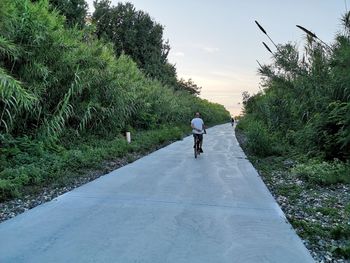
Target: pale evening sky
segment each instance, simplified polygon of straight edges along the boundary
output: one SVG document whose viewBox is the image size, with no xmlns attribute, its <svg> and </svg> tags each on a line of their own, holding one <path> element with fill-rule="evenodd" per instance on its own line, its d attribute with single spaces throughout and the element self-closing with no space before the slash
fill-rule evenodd
<svg viewBox="0 0 350 263">
<path fill-rule="evenodd" d="M 137 10 L 142 10 L 146 12 L 157 22 L 164 26 L 164 40 L 169 39 L 171 50 L 168 57 L 170 63 L 176 64 L 177 72 L 179 78 L 191 79 L 202 88 L 200 97 L 222 104 L 234 115 L 240 114 L 241 109 L 242 91 L 248 91 L 251 95 L 259 90 L 260 77 L 257 73 L 258 66 L 256 60 L 265 65 L 271 61 L 270 55 L 262 45 L 263 41 L 273 48 L 267 37 L 258 29 L 254 22 L 255 19 L 263 26 L 274 42 L 281 44 L 292 42 L 302 47 L 305 42 L 305 33 L 296 27 L 297 24 L 303 26 L 316 34 L 319 38 L 328 43 L 332 42 L 337 32 L 342 30 L 340 19 L 350 4 L 350 0 L 296 0 L 292 1 L 270 0 L 215 0 L 130 0 Z M 112 0 L 112 5 L 125 1 Z M 87 0 L 91 10 L 93 0 Z"/>
</svg>

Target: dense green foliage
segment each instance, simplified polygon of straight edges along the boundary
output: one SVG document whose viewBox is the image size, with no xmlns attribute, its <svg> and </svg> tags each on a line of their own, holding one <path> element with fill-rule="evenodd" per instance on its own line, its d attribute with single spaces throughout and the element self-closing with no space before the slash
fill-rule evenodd
<svg viewBox="0 0 350 263">
<path fill-rule="evenodd" d="M 71 27 L 73 26 L 77 26 L 82 29 L 85 25 L 85 20 L 87 16 L 88 5 L 87 4 L 84 0 L 49 0 L 51 7 L 57 10 L 63 15 L 66 17 L 66 22 L 67 26 Z"/>
<path fill-rule="evenodd" d="M 159 129 L 164 126 L 173 127 L 189 123 L 195 111 L 200 111 L 207 123 L 214 124 L 228 120 L 229 113 L 221 106 L 196 97 L 193 92 L 163 84 L 159 80 L 148 77 L 143 68 L 139 69 L 138 65 L 126 52 L 116 53 L 116 45 L 98 37 L 102 32 L 100 26 L 90 25 L 82 26 L 79 21 L 73 21 L 68 14 L 74 6 L 85 8 L 83 1 L 57 1 L 61 4 L 74 4 L 64 11 L 59 4 L 55 10 L 51 9 L 56 2 L 52 1 L 50 6 L 47 0 L 32 1 L 26 0 L 1 0 L 0 5 L 0 183 L 1 188 L 0 199 L 11 196 L 20 185 L 37 184 L 49 176 L 60 177 L 60 169 L 69 170 L 75 160 L 82 165 L 99 162 L 105 158 L 109 158 L 114 154 L 105 154 L 98 148 L 100 153 L 77 152 L 82 145 L 76 145 L 75 140 L 84 142 L 84 138 L 92 138 L 97 141 L 118 137 L 125 129 L 132 130 L 137 134 L 144 129 Z M 160 41 L 160 46 L 164 45 L 161 37 L 162 27 L 151 20 L 147 14 L 141 13 L 145 18 L 145 23 L 151 22 L 150 31 L 154 27 L 159 29 L 154 36 L 148 36 L 148 40 Z M 163 57 L 162 63 L 168 64 L 165 53 L 161 53 Z M 75 145 L 74 152 L 67 151 L 71 144 Z M 178 138 L 174 131 L 168 139 Z M 143 61 L 143 66 L 148 67 L 147 61 Z M 118 31 L 121 37 L 128 35 Z M 64 139 L 70 143 L 63 144 Z"/>
<path fill-rule="evenodd" d="M 336 36 L 335 42 L 329 47 L 308 36 L 304 54 L 300 57 L 296 46 L 291 44 L 279 45 L 272 58 L 272 64 L 260 66 L 259 72 L 262 76 L 263 91 L 253 96 L 244 93 L 244 103 L 245 115 L 241 121 L 240 127 L 247 130 L 248 140 L 257 141 L 251 148 L 252 151 L 261 156 L 276 154 L 274 147 L 279 144 L 279 154 L 283 153 L 287 149 L 296 151 L 310 158 L 316 158 L 320 160 L 329 160 L 338 159 L 344 161 L 349 160 L 350 154 L 350 31 L 349 22 L 350 12 L 343 17 L 344 30 Z M 259 134 L 253 133 L 258 130 Z"/>
<path fill-rule="evenodd" d="M 111 131 L 120 130 L 129 125 L 136 127 L 152 127 L 163 124 L 188 122 L 195 110 L 200 110 L 208 120 L 216 120 L 220 121 L 227 117 L 227 112 L 221 107 L 193 96 L 188 92 L 176 91 L 163 85 L 156 80 L 149 79 L 140 71 L 135 63 L 127 55 L 116 56 L 112 46 L 96 39 L 92 27 L 87 27 L 82 31 L 75 29 L 65 29 L 64 20 L 59 14 L 50 12 L 46 0 L 31 5 L 30 1 L 12 1 L 6 0 L 3 4 L 5 10 L 2 14 L 0 27 L 1 77 L 1 122 L 0 131 L 16 136 L 21 135 L 48 136 L 51 138 L 59 135 L 66 129 L 73 129 L 77 131 Z"/>
<path fill-rule="evenodd" d="M 95 11 L 92 17 L 92 20 L 96 26 L 96 34 L 98 38 L 112 43 L 116 56 L 123 54 L 130 56 L 137 65 L 144 73 L 148 77 L 159 80 L 163 84 L 176 91 L 186 91 L 197 96 L 200 92 L 201 87 L 197 86 L 191 79 L 187 80 L 182 79 L 178 80 L 175 66 L 168 62 L 167 57 L 169 53 L 170 49 L 169 41 L 164 41 L 163 36 L 163 26 L 152 19 L 149 14 L 135 8 L 130 2 L 123 3 L 119 2 L 116 7 L 112 5 L 110 0 L 94 0 Z"/>
<path fill-rule="evenodd" d="M 167 58 L 170 48 L 169 43 L 163 40 L 163 26 L 152 20 L 148 14 L 135 8 L 131 3 L 120 3 L 116 6 L 112 6 L 110 0 L 101 0 L 94 2 L 95 11 L 93 15 L 93 20 L 96 25 L 96 32 L 99 38 L 106 39 L 112 43 L 117 55 L 124 53 L 130 56 L 145 73 L 149 76 L 157 79 L 171 86 L 176 86 L 177 82 L 176 75 L 176 70 L 174 66 L 168 63 Z"/>
</svg>

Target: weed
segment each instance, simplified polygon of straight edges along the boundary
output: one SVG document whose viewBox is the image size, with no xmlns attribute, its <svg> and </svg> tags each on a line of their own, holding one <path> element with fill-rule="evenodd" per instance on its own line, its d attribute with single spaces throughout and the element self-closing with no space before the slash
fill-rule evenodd
<svg viewBox="0 0 350 263">
<path fill-rule="evenodd" d="M 350 244 L 349 241 L 346 245 L 337 247 L 333 247 L 332 252 L 333 253 L 338 256 L 343 257 L 346 259 L 350 259 Z"/>
<path fill-rule="evenodd" d="M 331 230 L 327 227 L 323 227 L 322 224 L 309 222 L 305 220 L 294 219 L 290 219 L 290 223 L 294 226 L 293 227 L 297 229 L 299 234 L 302 238 L 312 240 L 310 241 L 315 241 L 317 236 L 328 237 L 329 237 L 329 230 Z"/>
<path fill-rule="evenodd" d="M 345 211 L 349 216 L 350 214 L 350 203 L 348 203 L 345 207 Z"/>
<path fill-rule="evenodd" d="M 319 207 L 314 210 L 317 212 L 319 212 L 326 216 L 335 217 L 339 216 L 338 215 L 338 211 L 339 213 L 338 209 L 331 207 Z"/>
<path fill-rule="evenodd" d="M 312 160 L 307 163 L 298 165 L 292 169 L 292 173 L 298 176 L 311 183 L 314 183 L 320 185 L 329 185 L 341 183 L 345 183 L 350 184 L 350 168 L 349 164 L 346 164 L 339 161 L 329 162 L 324 162 L 326 161 L 321 162 L 317 160 Z"/>
<path fill-rule="evenodd" d="M 288 185 L 282 185 L 278 187 L 277 192 L 279 194 L 288 197 L 288 198 L 290 201 L 294 201 L 298 199 L 299 199 L 300 193 L 302 192 L 302 188 L 300 186 L 292 184 Z"/>
<path fill-rule="evenodd" d="M 343 238 L 345 239 L 349 239 L 350 237 L 350 226 L 345 224 L 343 225 L 339 225 L 335 227 L 331 230 L 331 237 L 334 239 L 338 240 Z"/>
</svg>

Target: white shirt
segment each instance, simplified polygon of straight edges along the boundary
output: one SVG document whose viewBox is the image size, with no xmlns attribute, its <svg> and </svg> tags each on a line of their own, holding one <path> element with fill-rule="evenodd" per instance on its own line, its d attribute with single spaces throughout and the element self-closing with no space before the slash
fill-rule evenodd
<svg viewBox="0 0 350 263">
<path fill-rule="evenodd" d="M 200 118 L 194 118 L 193 120 L 192 118 L 191 124 L 194 128 L 192 132 L 195 134 L 203 134 L 204 132 L 203 127 L 204 123 L 202 119 Z M 199 131 L 195 130 L 197 129 L 201 130 Z"/>
</svg>

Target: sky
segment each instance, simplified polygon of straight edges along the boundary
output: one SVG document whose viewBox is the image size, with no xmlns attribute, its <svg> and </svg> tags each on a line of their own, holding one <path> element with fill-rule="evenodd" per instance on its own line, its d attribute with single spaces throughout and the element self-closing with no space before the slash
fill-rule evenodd
<svg viewBox="0 0 350 263">
<path fill-rule="evenodd" d="M 271 56 L 262 44 L 263 40 L 272 50 L 274 46 L 258 28 L 254 22 L 256 20 L 261 24 L 275 43 L 284 44 L 289 42 L 297 44 L 301 51 L 305 41 L 305 33 L 295 26 L 299 24 L 316 34 L 319 38 L 328 43 L 332 43 L 337 33 L 342 30 L 340 18 L 350 7 L 350 0 L 296 0 L 290 1 L 270 0 L 142 0 L 129 0 L 137 9 L 146 12 L 158 23 L 164 26 L 163 38 L 169 42 L 171 48 L 168 58 L 169 62 L 176 65 L 178 78 L 191 79 L 202 88 L 200 97 L 222 104 L 228 109 L 233 117 L 241 113 L 242 92 L 247 91 L 251 94 L 257 93 L 260 88 L 260 77 L 257 73 L 258 68 L 257 59 L 262 65 L 271 63 Z M 93 0 L 87 0 L 91 13 L 93 10 Z M 126 1 L 111 0 L 113 6 Z"/>
</svg>

